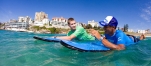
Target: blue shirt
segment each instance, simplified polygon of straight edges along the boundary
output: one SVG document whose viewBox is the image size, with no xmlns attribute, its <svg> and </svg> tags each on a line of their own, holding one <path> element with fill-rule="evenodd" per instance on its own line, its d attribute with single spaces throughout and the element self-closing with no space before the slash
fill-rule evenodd
<svg viewBox="0 0 151 66">
<path fill-rule="evenodd" d="M 126 35 L 123 31 L 119 30 L 116 30 L 114 34 L 111 36 L 107 34 L 105 34 L 106 39 L 110 42 L 117 45 L 120 44 L 124 44 L 126 46 L 132 44 L 134 44 L 134 42 L 132 38 Z"/>
</svg>

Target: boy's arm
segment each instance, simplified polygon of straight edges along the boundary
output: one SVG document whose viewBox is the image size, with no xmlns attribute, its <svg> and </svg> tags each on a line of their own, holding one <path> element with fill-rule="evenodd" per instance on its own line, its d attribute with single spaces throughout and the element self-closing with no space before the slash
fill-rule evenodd
<svg viewBox="0 0 151 66">
<path fill-rule="evenodd" d="M 70 36 L 66 36 L 54 37 L 54 38 L 66 40 L 71 40 L 77 36 L 71 35 Z"/>
</svg>

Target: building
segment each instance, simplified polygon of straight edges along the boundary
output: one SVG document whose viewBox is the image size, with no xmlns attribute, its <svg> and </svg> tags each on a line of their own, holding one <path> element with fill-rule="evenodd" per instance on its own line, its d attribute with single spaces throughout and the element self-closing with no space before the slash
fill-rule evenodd
<svg viewBox="0 0 151 66">
<path fill-rule="evenodd" d="M 51 27 L 59 28 L 63 28 L 68 29 L 69 27 L 67 21 L 67 19 L 62 17 L 53 17 L 51 21 L 50 20 Z M 82 26 L 81 23 L 77 22 L 76 23 L 77 26 Z M 85 24 L 84 23 L 84 25 L 85 25 Z"/>
<path fill-rule="evenodd" d="M 24 17 L 19 17 L 18 20 L 18 22 L 24 22 Z"/>
<path fill-rule="evenodd" d="M 32 19 L 28 16 L 27 16 L 25 17 L 24 18 L 24 22 L 30 22 L 31 20 Z"/>
<path fill-rule="evenodd" d="M 36 26 L 41 26 L 39 27 L 45 26 L 49 24 L 48 14 L 47 14 L 44 12 L 36 12 L 35 15 L 35 19 L 33 25 Z M 32 22 L 31 21 L 31 23 L 32 23 Z"/>
<path fill-rule="evenodd" d="M 59 28 L 63 28 L 68 29 L 69 28 L 67 23 L 67 19 L 62 17 L 53 17 L 51 21 L 50 20 L 51 27 Z"/>
<path fill-rule="evenodd" d="M 50 24 L 49 23 L 49 19 L 43 19 L 42 21 L 44 25 Z"/>
<path fill-rule="evenodd" d="M 33 25 L 36 26 L 41 26 L 39 27 L 46 26 L 48 28 L 52 27 L 59 28 L 63 28 L 68 29 L 69 27 L 67 21 L 67 19 L 62 17 L 54 17 L 50 20 L 46 18 L 45 18 L 41 21 L 35 21 Z M 78 23 L 77 21 L 76 25 L 81 26 L 81 23 Z"/>
<path fill-rule="evenodd" d="M 24 17 L 19 17 L 18 22 L 30 22 L 31 20 L 32 19 L 28 16 Z"/>
<path fill-rule="evenodd" d="M 16 22 L 18 21 L 14 19 L 10 19 L 9 22 Z"/>
<path fill-rule="evenodd" d="M 35 21 L 40 22 L 42 22 L 43 19 L 48 19 L 48 14 L 47 14 L 44 12 L 36 12 L 35 15 Z"/>
<path fill-rule="evenodd" d="M 48 25 L 49 25 L 49 19 L 43 19 L 41 22 L 37 21 L 35 21 L 33 25 L 35 26 L 39 26 L 42 27 Z"/>
<path fill-rule="evenodd" d="M 134 32 L 134 30 L 132 29 L 128 29 L 128 32 Z"/>
<path fill-rule="evenodd" d="M 26 31 L 29 27 L 29 22 L 31 22 L 31 18 L 28 16 L 24 17 L 19 17 L 18 21 L 16 20 L 10 20 L 9 22 L 5 23 L 5 29 L 8 30 L 21 31 Z"/>
<path fill-rule="evenodd" d="M 96 26 L 97 28 L 99 25 L 97 21 L 96 23 L 93 19 L 92 21 L 88 21 L 88 24 L 92 25 L 92 27 Z"/>
<path fill-rule="evenodd" d="M 150 33 L 150 30 L 148 29 L 146 30 L 137 30 L 137 33 Z"/>
<path fill-rule="evenodd" d="M 67 19 L 62 17 L 54 17 L 53 16 L 52 21 L 63 22 L 67 22 Z"/>
<path fill-rule="evenodd" d="M 137 30 L 137 33 L 146 33 L 146 30 Z"/>
<path fill-rule="evenodd" d="M 38 21 L 34 22 L 33 26 L 38 26 L 43 27 L 44 25 L 44 23 L 42 22 L 36 22 Z"/>
<path fill-rule="evenodd" d="M 21 31 L 27 31 L 25 30 L 29 28 L 29 23 L 27 22 L 8 22 L 6 23 L 5 24 L 5 29 L 8 30 Z"/>
<path fill-rule="evenodd" d="M 31 19 L 29 22 L 29 25 L 33 25 L 34 23 L 33 19 L 32 21 Z"/>
</svg>

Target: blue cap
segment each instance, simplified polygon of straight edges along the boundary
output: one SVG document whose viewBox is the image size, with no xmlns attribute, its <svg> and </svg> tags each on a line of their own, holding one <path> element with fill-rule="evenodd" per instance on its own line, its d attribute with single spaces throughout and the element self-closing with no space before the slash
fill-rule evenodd
<svg viewBox="0 0 151 66">
<path fill-rule="evenodd" d="M 115 17 L 111 16 L 107 16 L 104 20 L 105 21 L 101 21 L 98 23 L 102 26 L 113 26 L 117 27 L 118 23 L 118 22 Z"/>
</svg>

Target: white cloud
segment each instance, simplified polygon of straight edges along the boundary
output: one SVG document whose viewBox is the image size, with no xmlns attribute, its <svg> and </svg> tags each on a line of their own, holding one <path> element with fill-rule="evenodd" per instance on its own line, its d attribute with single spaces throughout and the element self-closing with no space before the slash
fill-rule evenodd
<svg viewBox="0 0 151 66">
<path fill-rule="evenodd" d="M 4 8 L 0 7 L 0 16 L 1 14 L 0 18 L 0 22 L 5 22 L 10 20 L 8 19 L 12 19 L 12 16 L 13 12 L 9 10 L 5 10 Z"/>
<path fill-rule="evenodd" d="M 141 17 L 148 22 L 151 22 L 151 2 L 147 3 L 145 8 L 142 9 L 142 12 L 140 16 Z"/>
</svg>

